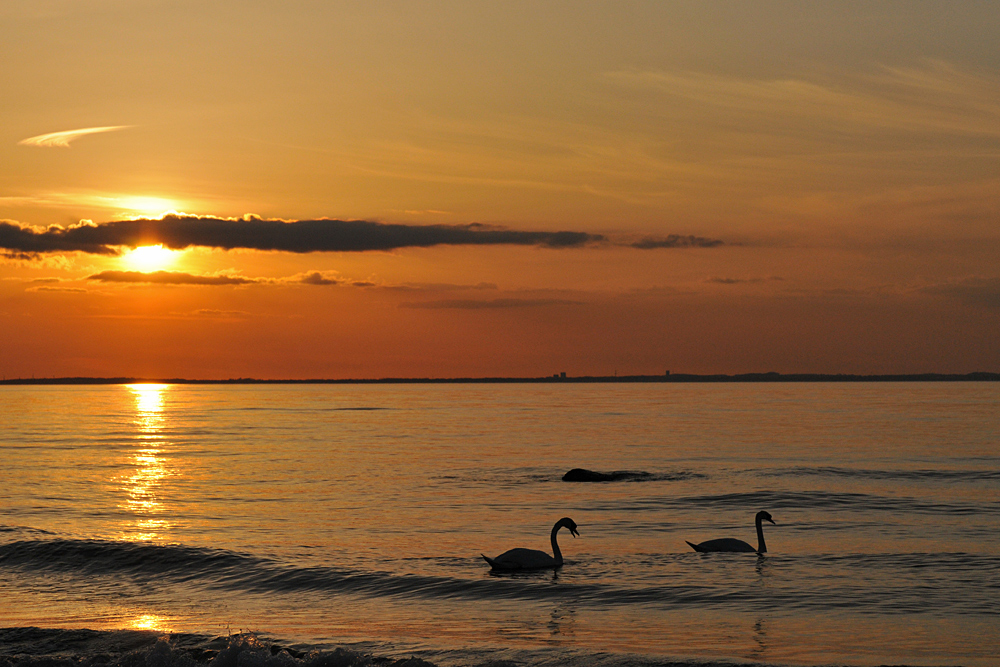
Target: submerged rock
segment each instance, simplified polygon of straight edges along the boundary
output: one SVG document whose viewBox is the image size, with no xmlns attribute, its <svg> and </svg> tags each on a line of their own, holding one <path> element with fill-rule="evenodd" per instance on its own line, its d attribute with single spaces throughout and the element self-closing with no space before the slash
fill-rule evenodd
<svg viewBox="0 0 1000 667">
<path fill-rule="evenodd" d="M 614 471 L 606 473 L 579 468 L 574 468 L 564 474 L 561 481 L 574 482 L 605 482 L 646 479 L 652 477 L 651 473 L 640 471 Z"/>
<path fill-rule="evenodd" d="M 564 474 L 561 481 L 576 482 L 595 482 L 612 481 L 613 477 L 608 474 L 580 468 L 574 468 Z"/>
</svg>

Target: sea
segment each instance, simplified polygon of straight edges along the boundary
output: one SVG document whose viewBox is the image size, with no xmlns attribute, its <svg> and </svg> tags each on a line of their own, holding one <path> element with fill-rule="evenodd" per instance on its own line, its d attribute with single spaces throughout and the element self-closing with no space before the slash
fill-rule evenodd
<svg viewBox="0 0 1000 667">
<path fill-rule="evenodd" d="M 658 665 L 1000 665 L 1000 382 L 584 383 L 0 386 L 0 667 L 650 667 Z M 557 570 L 495 574 L 484 560 L 516 546 L 550 551 L 550 530 L 562 516 L 574 519 L 580 535 L 557 534 L 566 563 Z M 753 516 L 765 509 L 776 524 L 764 523 L 767 553 L 697 553 L 686 543 L 731 536 L 757 545 Z M 574 467 L 614 474 L 609 482 L 563 482 Z"/>
</svg>

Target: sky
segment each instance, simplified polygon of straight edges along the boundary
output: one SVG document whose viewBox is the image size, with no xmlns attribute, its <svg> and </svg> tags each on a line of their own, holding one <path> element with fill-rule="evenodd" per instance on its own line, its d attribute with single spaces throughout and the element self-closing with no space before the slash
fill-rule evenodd
<svg viewBox="0 0 1000 667">
<path fill-rule="evenodd" d="M 1000 33 L 1000 4 L 993 2 L 589 2 L 368 2 L 220 0 L 4 0 L 0 10 L 0 376 L 14 377 L 356 378 L 722 373 L 895 373 L 1000 371 Z"/>
</svg>

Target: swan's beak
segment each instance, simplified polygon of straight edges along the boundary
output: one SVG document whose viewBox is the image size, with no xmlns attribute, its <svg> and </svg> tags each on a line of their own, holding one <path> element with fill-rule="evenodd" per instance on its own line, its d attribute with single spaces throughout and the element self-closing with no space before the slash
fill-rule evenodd
<svg viewBox="0 0 1000 667">
<path fill-rule="evenodd" d="M 774 519 L 768 518 L 767 521 L 768 521 L 774 525 L 776 525 L 776 523 L 772 520 Z"/>
<path fill-rule="evenodd" d="M 570 528 L 570 530 L 571 534 L 575 537 L 578 537 L 579 535 L 579 534 L 576 529 L 572 528 Z"/>
</svg>

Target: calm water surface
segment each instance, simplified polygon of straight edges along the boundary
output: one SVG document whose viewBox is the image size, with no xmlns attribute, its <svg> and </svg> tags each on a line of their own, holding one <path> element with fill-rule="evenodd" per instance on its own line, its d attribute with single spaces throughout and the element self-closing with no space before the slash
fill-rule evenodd
<svg viewBox="0 0 1000 667">
<path fill-rule="evenodd" d="M 17 628 L 144 629 L 212 637 L 246 629 L 304 650 L 341 647 L 389 657 L 416 655 L 441 665 L 478 665 L 504 659 L 526 664 L 619 665 L 669 661 L 841 664 L 999 665 L 1000 640 L 1000 385 L 992 383 L 818 384 L 239 386 L 145 385 L 88 387 L 0 387 L 0 629 L 0 650 Z M 576 519 L 581 537 L 559 534 L 566 564 L 559 572 L 496 576 L 481 558 L 517 546 L 547 549 L 550 526 L 563 515 Z M 766 508 L 778 524 L 765 528 L 769 554 L 696 554 L 685 543 L 730 535 L 755 543 L 753 515 Z M 650 473 L 634 481 L 587 484 L 560 481 L 573 467 Z"/>
</svg>

